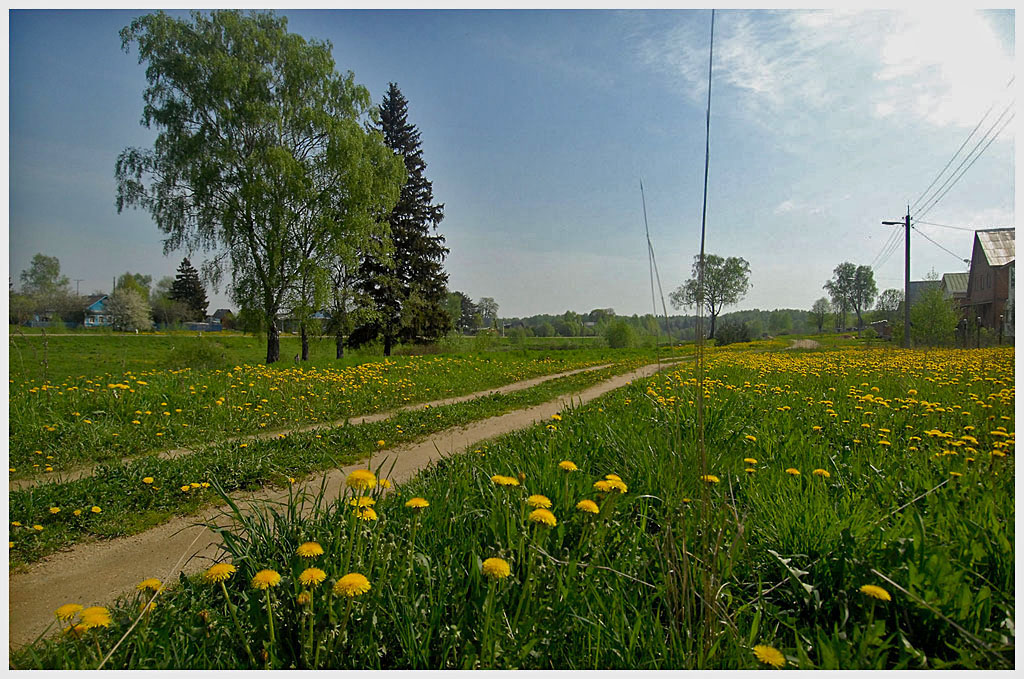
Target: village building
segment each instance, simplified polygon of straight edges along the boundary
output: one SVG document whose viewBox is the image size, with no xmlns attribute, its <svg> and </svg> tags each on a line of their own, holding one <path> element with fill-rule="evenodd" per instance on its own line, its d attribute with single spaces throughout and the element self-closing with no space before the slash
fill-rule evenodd
<svg viewBox="0 0 1024 679">
<path fill-rule="evenodd" d="M 1001 228 L 976 231 L 967 290 L 963 303 L 963 310 L 968 322 L 975 322 L 983 327 L 1002 332 L 1004 336 L 1013 337 L 1013 290 L 1015 282 L 1015 228 Z"/>
</svg>

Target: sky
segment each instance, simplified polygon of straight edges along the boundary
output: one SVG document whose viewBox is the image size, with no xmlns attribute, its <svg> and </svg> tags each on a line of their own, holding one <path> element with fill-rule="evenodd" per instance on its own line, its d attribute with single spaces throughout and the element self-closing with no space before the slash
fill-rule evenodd
<svg viewBox="0 0 1024 679">
<path fill-rule="evenodd" d="M 393 81 L 409 101 L 409 121 L 418 127 L 436 202 L 443 202 L 449 289 L 496 300 L 503 318 L 611 307 L 619 314 L 650 313 L 652 303 L 640 181 L 664 296 L 684 282 L 701 243 L 710 10 L 313 10 L 284 12 L 290 30 L 310 39 L 330 41 L 338 71 L 351 71 L 378 104 Z M 705 251 L 749 261 L 751 289 L 735 309 L 810 308 L 838 263 L 873 264 L 878 291 L 903 285 L 903 230 L 880 222 L 900 219 L 913 204 L 911 279 L 967 269 L 975 229 L 1015 226 L 1015 81 L 1015 12 L 930 7 L 892 11 L 718 10 L 715 19 Z M 147 212 L 115 209 L 114 163 L 125 147 L 151 147 L 156 132 L 140 126 L 145 70 L 136 51 L 124 52 L 117 32 L 145 10 L 12 10 L 9 14 L 9 273 L 15 285 L 36 252 L 58 257 L 63 271 L 82 294 L 110 291 L 112 278 L 126 271 L 172 277 L 186 251 L 163 254 L 162 235 Z M 224 286 L 208 293 L 211 309 L 234 306 Z M 979 140 L 978 152 L 1001 130 L 972 165 L 959 165 Z M 980 126 L 944 174 L 940 173 L 981 120 Z M 960 167 L 963 178 L 943 184 Z"/>
</svg>

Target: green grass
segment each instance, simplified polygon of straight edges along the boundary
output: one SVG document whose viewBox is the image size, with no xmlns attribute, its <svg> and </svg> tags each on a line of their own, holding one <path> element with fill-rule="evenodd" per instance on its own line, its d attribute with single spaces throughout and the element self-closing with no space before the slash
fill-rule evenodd
<svg viewBox="0 0 1024 679">
<path fill-rule="evenodd" d="M 300 479 L 312 472 L 342 466 L 366 457 L 378 450 L 381 439 L 388 447 L 412 441 L 446 429 L 545 402 L 565 393 L 577 391 L 639 366 L 639 361 L 623 361 L 613 367 L 556 379 L 528 389 L 504 395 L 493 395 L 458 404 L 403 412 L 383 421 L 294 434 L 271 439 L 207 445 L 191 455 L 168 459 L 145 456 L 127 463 L 100 466 L 93 476 L 65 483 L 48 483 L 9 493 L 9 515 L 22 526 L 12 528 L 13 547 L 9 551 L 10 568 L 17 568 L 61 549 L 89 539 L 117 537 L 139 533 L 172 517 L 192 513 L 216 500 L 210 488 L 194 488 L 189 485 L 215 482 L 227 492 L 256 489 L 266 485 L 288 485 L 290 478 Z M 147 476 L 155 479 L 150 485 L 142 482 Z M 101 508 L 101 514 L 90 511 L 93 506 Z M 59 513 L 51 513 L 50 507 L 60 508 Z M 42 525 L 42 532 L 31 528 Z"/>
<path fill-rule="evenodd" d="M 224 539 L 225 558 L 239 569 L 225 585 L 238 616 L 231 617 L 222 590 L 197 578 L 182 580 L 160 597 L 143 630 L 131 633 L 108 665 L 117 668 L 229 668 L 250 666 L 243 643 L 254 651 L 255 666 L 336 668 L 753 669 L 760 666 L 754 646 L 773 646 L 791 668 L 1012 668 L 1014 663 L 1014 351 L 1002 350 L 911 352 L 849 349 L 813 352 L 709 351 L 704 428 L 707 470 L 718 482 L 702 482 L 691 374 L 686 369 L 645 380 L 561 415 L 563 420 L 499 438 L 478 451 L 445 459 L 386 497 L 375 491 L 377 521 L 357 521 L 346 501 L 321 501 L 308 519 L 298 516 L 298 502 L 241 521 Z M 128 599 L 114 608 L 114 625 L 87 634 L 83 641 L 47 642 L 12 655 L 13 667 L 96 667 L 93 641 L 106 652 L 127 628 L 139 604 Z M 266 595 L 249 585 L 256 571 L 275 568 L 284 578 L 273 594 L 274 641 L 270 644 Z M 330 594 L 332 585 L 349 571 L 366 575 L 372 589 L 352 600 Z M 325 570 L 327 581 L 312 591 L 312 606 L 300 604 L 299 574 L 311 563 Z M 557 526 L 531 523 L 525 499 L 533 493 L 549 497 Z M 493 556 L 510 563 L 510 578 L 489 581 L 480 563 Z M 609 474 L 618 474 L 629 488 L 623 495 L 599 492 L 592 484 Z M 322 544 L 326 554 L 312 562 L 297 558 L 295 548 L 308 539 Z M 572 509 L 584 497 L 601 505 L 598 517 Z M 892 601 L 877 600 L 860 591 L 865 584 L 885 589 Z M 490 480 L 496 474 L 521 478 L 521 486 L 498 486 Z M 420 514 L 403 506 L 414 495 L 431 502 Z M 572 459 L 580 471 L 564 473 L 558 461 Z"/>
</svg>

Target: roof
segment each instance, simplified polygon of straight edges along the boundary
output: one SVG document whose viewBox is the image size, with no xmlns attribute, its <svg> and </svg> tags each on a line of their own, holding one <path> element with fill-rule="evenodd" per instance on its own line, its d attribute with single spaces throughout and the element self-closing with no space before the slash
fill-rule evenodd
<svg viewBox="0 0 1024 679">
<path fill-rule="evenodd" d="M 85 308 L 88 310 L 99 302 L 107 298 L 109 296 L 105 294 L 97 294 L 86 297 L 85 302 Z"/>
<path fill-rule="evenodd" d="M 221 308 L 223 309 L 218 309 L 213 313 L 212 317 L 217 319 L 221 319 L 224 315 L 232 313 L 230 309 L 225 309 Z"/>
<path fill-rule="evenodd" d="M 996 267 L 1004 265 L 1015 260 L 1015 228 L 1002 228 L 976 231 L 976 236 L 982 248 L 990 266 Z"/>
<path fill-rule="evenodd" d="M 951 294 L 961 294 L 966 295 L 969 281 L 969 273 L 965 272 L 957 272 L 943 274 L 941 281 L 942 286 Z"/>
<path fill-rule="evenodd" d="M 912 307 L 915 304 L 922 293 L 929 288 L 940 287 L 940 281 L 936 280 L 925 280 L 923 281 L 910 281 L 908 292 L 909 302 Z"/>
</svg>

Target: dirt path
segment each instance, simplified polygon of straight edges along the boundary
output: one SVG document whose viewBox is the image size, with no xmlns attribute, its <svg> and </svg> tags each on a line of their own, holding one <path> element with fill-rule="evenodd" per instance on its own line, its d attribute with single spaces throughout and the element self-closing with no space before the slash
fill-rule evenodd
<svg viewBox="0 0 1024 679">
<path fill-rule="evenodd" d="M 614 364 L 610 363 L 541 376 L 460 396 L 409 405 L 391 411 L 375 413 L 327 422 L 310 424 L 292 428 L 267 431 L 224 439 L 224 442 L 271 439 L 283 435 L 328 429 L 342 426 L 347 422 L 352 425 L 356 425 L 388 419 L 398 413 L 430 407 L 435 407 L 460 403 L 495 394 L 504 394 L 524 390 L 554 379 L 607 368 Z M 51 475 L 13 480 L 9 480 L 9 491 L 20 490 L 48 483 L 64 483 L 91 476 L 95 473 L 95 465 L 83 465 Z M 192 454 L 202 448 L 179 448 L 159 452 L 154 456 L 160 459 L 171 459 Z M 121 464 L 144 457 L 146 454 L 122 458 Z"/>
<path fill-rule="evenodd" d="M 815 349 L 820 348 L 821 344 L 814 340 L 802 339 L 800 340 L 791 340 L 791 346 L 786 349 Z"/>
<path fill-rule="evenodd" d="M 85 606 L 109 604 L 147 577 L 157 577 L 171 583 L 180 571 L 190 574 L 204 570 L 219 553 L 217 535 L 203 525 L 207 521 L 224 521 L 221 509 L 213 508 L 196 515 L 177 518 L 136 536 L 80 545 L 53 555 L 9 577 L 9 645 L 16 647 L 33 641 L 53 621 L 53 610 L 66 603 L 80 603 Z M 573 394 L 565 395 L 546 403 L 443 431 L 422 441 L 379 452 L 369 462 L 375 469 L 379 463 L 396 484 L 408 480 L 428 464 L 445 456 L 458 453 L 482 441 L 523 428 L 547 419 L 569 405 L 586 403 L 635 379 L 651 376 L 658 370 L 658 365 L 648 365 Z M 314 475 L 304 483 L 305 488 L 315 492 L 326 477 L 328 498 L 338 494 L 347 475 L 354 469 L 367 467 L 368 461 Z M 241 502 L 281 501 L 287 497 L 287 490 L 271 488 L 235 497 Z M 674 365 L 662 362 L 662 369 Z"/>
</svg>

